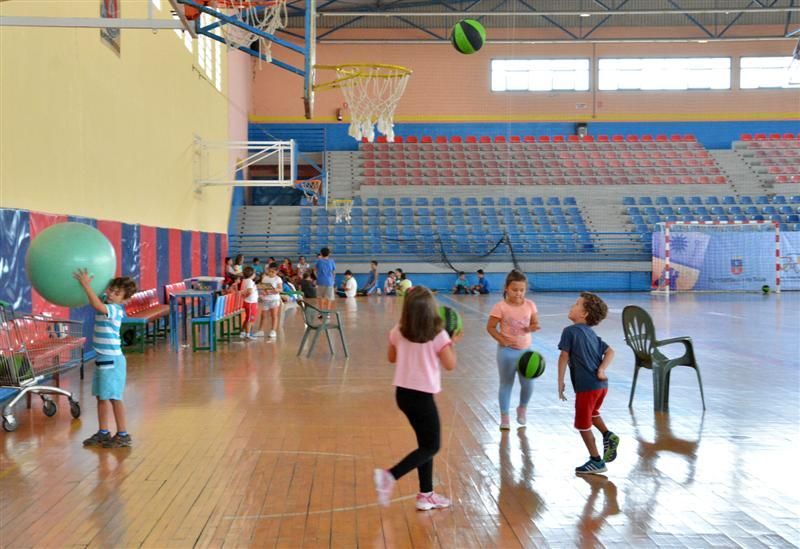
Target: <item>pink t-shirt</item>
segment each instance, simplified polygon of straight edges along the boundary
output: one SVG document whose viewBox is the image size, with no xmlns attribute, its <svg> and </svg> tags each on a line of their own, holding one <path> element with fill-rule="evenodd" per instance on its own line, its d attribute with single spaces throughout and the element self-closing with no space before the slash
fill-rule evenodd
<svg viewBox="0 0 800 549">
<path fill-rule="evenodd" d="M 490 316 L 500 318 L 500 332 L 505 335 L 513 339 L 512 348 L 519 349 L 526 349 L 531 346 L 532 338 L 531 333 L 527 330 L 530 325 L 531 320 L 537 313 L 537 308 L 533 301 L 527 299 L 520 305 L 512 305 L 503 300 L 494 305 L 490 312 Z"/>
<path fill-rule="evenodd" d="M 451 340 L 447 332 L 443 330 L 432 340 L 425 343 L 415 343 L 408 340 L 401 333 L 398 324 L 389 333 L 389 342 L 396 348 L 397 354 L 396 366 L 393 385 L 405 388 L 433 394 L 440 392 L 441 388 L 441 368 L 438 355 L 446 346 L 451 344 Z"/>
</svg>

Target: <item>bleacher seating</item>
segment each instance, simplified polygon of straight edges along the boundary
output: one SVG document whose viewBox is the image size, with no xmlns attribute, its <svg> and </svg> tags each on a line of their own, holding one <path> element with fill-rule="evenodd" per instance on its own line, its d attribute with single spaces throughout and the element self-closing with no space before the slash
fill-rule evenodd
<svg viewBox="0 0 800 549">
<path fill-rule="evenodd" d="M 632 197 L 623 197 L 622 204 L 630 230 L 641 233 L 652 231 L 652 225 L 661 222 L 673 221 L 698 222 L 726 221 L 733 222 L 770 220 L 780 223 L 785 230 L 800 231 L 800 196 L 762 195 L 754 197 L 744 196 L 740 197 L 726 196 L 721 197 L 711 196 L 705 197 L 705 205 L 701 205 L 701 197 L 691 197 L 675 196 L 671 197 L 672 206 L 646 206 L 654 201 L 649 197 L 640 197 L 636 206 Z M 670 202 L 668 197 L 660 196 L 655 198 L 655 204 Z M 680 202 L 690 205 L 674 207 Z"/>
<path fill-rule="evenodd" d="M 748 134 L 743 134 L 740 141 L 734 143 L 734 148 L 755 174 L 774 184 L 783 184 L 800 183 L 800 137 L 793 134 L 774 134 L 770 136 L 757 133 L 755 137 Z"/>
<path fill-rule="evenodd" d="M 519 245 L 518 253 L 541 251 L 542 245 L 520 235 L 532 233 L 547 243 L 549 251 L 576 252 L 594 249 L 590 230 L 574 197 L 535 197 L 529 200 L 516 196 L 513 206 L 509 197 L 483 197 L 450 197 L 448 207 L 442 206 L 409 205 L 401 207 L 387 206 L 373 206 L 367 210 L 366 216 L 356 214 L 356 208 L 352 209 L 350 224 L 336 224 L 333 217 L 300 213 L 300 220 L 308 220 L 308 225 L 301 225 L 299 253 L 308 254 L 334 241 L 337 253 L 390 253 L 397 249 L 407 253 L 424 253 L 422 240 L 433 241 L 440 238 L 446 251 L 479 254 L 489 252 L 507 233 L 513 246 Z M 396 204 L 412 204 L 411 197 L 398 197 Z M 417 204 L 429 204 L 425 201 L 413 200 Z"/>
<path fill-rule="evenodd" d="M 709 152 L 691 136 L 680 137 L 650 136 L 600 136 L 584 140 L 566 139 L 562 136 L 529 136 L 512 138 L 482 136 L 478 139 L 467 137 L 466 142 L 437 140 L 424 136 L 420 141 L 360 143 L 362 185 L 536 185 L 697 184 L 725 184 L 727 179 Z"/>
</svg>

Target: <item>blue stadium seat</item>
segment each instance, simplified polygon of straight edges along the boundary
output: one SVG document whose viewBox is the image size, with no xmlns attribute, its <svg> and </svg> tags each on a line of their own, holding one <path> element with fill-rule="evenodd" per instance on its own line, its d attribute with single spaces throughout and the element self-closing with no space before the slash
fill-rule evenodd
<svg viewBox="0 0 800 549">
<path fill-rule="evenodd" d="M 716 205 L 720 204 L 716 196 L 709 196 L 705 198 L 705 204 L 708 205 Z"/>
<path fill-rule="evenodd" d="M 497 212 L 496 210 L 493 206 L 483 207 L 483 214 L 487 216 L 496 216 Z"/>
<path fill-rule="evenodd" d="M 782 195 L 775 195 L 772 200 L 773 204 L 786 204 L 787 202 L 786 197 Z"/>
<path fill-rule="evenodd" d="M 309 227 L 311 224 L 311 218 L 312 217 L 309 216 L 305 217 L 300 217 L 299 223 L 300 227 Z"/>
<path fill-rule="evenodd" d="M 363 209 L 360 207 L 353 207 L 351 210 L 351 216 L 362 216 L 363 214 Z"/>
<path fill-rule="evenodd" d="M 302 217 L 310 217 L 312 214 L 312 210 L 313 209 L 305 207 L 307 208 L 301 208 L 299 214 Z"/>
<path fill-rule="evenodd" d="M 558 206 L 550 208 L 550 214 L 553 215 L 563 215 L 563 213 L 564 213 L 562 208 Z"/>
<path fill-rule="evenodd" d="M 345 236 L 349 233 L 347 233 L 347 229 L 345 226 L 341 225 L 337 225 L 333 227 L 333 232 L 332 234 L 336 237 Z"/>
<path fill-rule="evenodd" d="M 674 196 L 672 199 L 672 205 L 678 205 L 682 206 L 687 204 L 683 196 Z"/>
<path fill-rule="evenodd" d="M 733 205 L 735 206 L 731 206 L 727 209 L 727 213 L 731 215 L 740 215 L 743 213 L 741 207 L 737 205 Z"/>
<path fill-rule="evenodd" d="M 660 217 L 657 215 L 650 215 L 646 216 L 646 223 L 652 225 L 658 223 L 661 221 Z"/>
<path fill-rule="evenodd" d="M 659 210 L 659 214 L 664 215 L 673 215 L 674 211 L 672 207 L 670 206 L 662 206 Z"/>
<path fill-rule="evenodd" d="M 532 197 L 531 200 L 531 205 L 536 206 L 543 206 L 544 202 L 542 198 L 540 197 Z"/>
<path fill-rule="evenodd" d="M 559 197 L 548 197 L 546 203 L 546 205 L 551 206 L 558 206 L 560 205 L 560 201 Z"/>
<path fill-rule="evenodd" d="M 660 206 L 662 206 L 669 205 L 669 200 L 667 197 L 663 196 L 657 196 L 655 200 L 655 205 Z"/>
<path fill-rule="evenodd" d="M 635 216 L 631 216 L 631 223 L 635 225 L 644 224 L 645 224 L 644 218 L 640 215 L 633 215 Z"/>
<path fill-rule="evenodd" d="M 762 213 L 766 215 L 772 215 L 777 213 L 776 207 L 769 205 L 762 207 Z"/>
<path fill-rule="evenodd" d="M 527 199 L 524 197 L 519 196 L 514 199 L 514 203 L 512 203 L 516 206 L 522 206 L 527 205 Z"/>
<path fill-rule="evenodd" d="M 711 206 L 710 211 L 711 215 L 719 216 L 725 214 L 725 211 L 723 207 L 719 206 Z"/>
<path fill-rule="evenodd" d="M 430 212 L 428 208 L 426 207 L 418 207 L 416 211 L 416 215 L 419 216 L 429 216 Z"/>
<path fill-rule="evenodd" d="M 784 221 L 783 220 L 782 216 L 778 214 L 774 214 L 774 215 L 769 216 L 769 220 L 779 223 L 781 223 Z"/>
<path fill-rule="evenodd" d="M 360 197 L 357 196 L 352 199 L 352 206 L 362 206 L 362 201 Z"/>
<path fill-rule="evenodd" d="M 720 216 L 716 216 L 716 221 L 723 222 L 730 222 L 730 220 L 729 216 L 725 215 L 718 215 Z"/>
<path fill-rule="evenodd" d="M 476 206 L 478 205 L 478 201 L 476 197 L 466 197 L 464 201 L 464 206 Z"/>
<path fill-rule="evenodd" d="M 785 215 L 794 213 L 792 206 L 787 205 L 783 205 L 778 208 L 778 213 Z"/>
<path fill-rule="evenodd" d="M 792 195 L 789 199 L 789 203 L 792 204 L 800 204 L 800 195 Z"/>
<path fill-rule="evenodd" d="M 526 206 L 522 206 L 517 208 L 516 209 L 516 213 L 521 216 L 526 215 L 524 216 L 530 215 L 530 209 Z"/>
<path fill-rule="evenodd" d="M 398 235 L 398 227 L 395 225 L 387 225 L 384 230 L 384 233 L 388 236 L 392 236 L 394 237 Z"/>
<path fill-rule="evenodd" d="M 572 206 L 577 206 L 577 203 L 575 197 L 565 197 L 563 200 L 563 205 Z"/>
<path fill-rule="evenodd" d="M 364 234 L 364 230 L 362 226 L 352 226 L 351 224 L 351 229 L 350 234 L 354 236 L 363 236 Z"/>
<path fill-rule="evenodd" d="M 634 229 L 636 233 L 646 233 L 650 231 L 650 228 L 645 224 L 639 224 L 641 225 L 636 225 Z"/>
<path fill-rule="evenodd" d="M 740 222 L 747 221 L 747 217 L 744 215 L 738 214 L 740 215 L 734 215 L 733 217 L 733 221 L 736 222 Z"/>
<path fill-rule="evenodd" d="M 724 205 L 729 205 L 736 204 L 736 200 L 734 196 L 724 196 L 721 203 Z"/>
<path fill-rule="evenodd" d="M 635 206 L 631 206 L 627 208 L 626 209 L 626 213 L 631 216 L 635 215 L 639 215 L 640 213 L 639 207 Z"/>
<path fill-rule="evenodd" d="M 381 223 L 381 218 L 379 217 L 368 217 L 365 223 L 369 226 L 379 226 Z"/>
<path fill-rule="evenodd" d="M 415 201 L 414 202 L 415 206 L 426 206 L 428 205 L 428 201 L 427 197 L 416 197 Z"/>
<path fill-rule="evenodd" d="M 794 224 L 796 223 L 800 223 L 800 215 L 796 214 L 790 214 L 785 217 L 785 222 Z"/>
<path fill-rule="evenodd" d="M 448 200 L 448 206 L 460 206 L 461 204 L 461 198 L 453 196 L 451 196 Z"/>
<path fill-rule="evenodd" d="M 644 215 L 648 216 L 657 215 L 657 210 L 655 207 L 651 206 L 647 206 L 641 209 L 641 210 L 643 214 Z"/>
<path fill-rule="evenodd" d="M 443 197 L 433 197 L 431 201 L 431 205 L 434 206 L 443 206 L 445 205 L 445 201 Z"/>
<path fill-rule="evenodd" d="M 387 206 L 395 206 L 396 202 L 394 198 L 389 197 L 385 197 L 382 201 L 382 205 L 386 207 Z"/>
<path fill-rule="evenodd" d="M 747 196 L 744 196 L 740 197 L 739 202 L 742 205 L 749 205 L 753 204 L 753 201 L 751 197 Z"/>
<path fill-rule="evenodd" d="M 752 206 L 747 206 L 744 210 L 744 214 L 748 215 L 750 216 L 760 214 L 758 206 L 754 206 L 750 205 Z"/>
<path fill-rule="evenodd" d="M 690 196 L 688 200 L 688 204 L 691 205 L 701 205 L 703 204 L 702 200 L 700 196 Z"/>
<path fill-rule="evenodd" d="M 678 217 L 674 215 L 666 215 L 663 220 L 663 221 L 668 222 L 674 222 L 678 221 Z"/>
<path fill-rule="evenodd" d="M 757 197 L 755 203 L 759 205 L 768 204 L 769 204 L 769 200 L 767 196 L 762 195 Z"/>
<path fill-rule="evenodd" d="M 533 215 L 537 217 L 545 217 L 547 216 L 547 212 L 545 208 L 540 206 L 538 206 L 533 208 Z"/>
<path fill-rule="evenodd" d="M 402 207 L 404 208 L 400 208 L 400 213 L 401 217 L 414 217 L 414 210 L 410 207 Z"/>
<path fill-rule="evenodd" d="M 695 220 L 694 216 L 690 215 L 684 215 L 682 216 L 681 216 L 680 220 L 684 222 L 691 222 L 695 221 Z"/>
<path fill-rule="evenodd" d="M 499 197 L 497 201 L 497 205 L 500 206 L 510 206 L 511 204 L 510 198 L 506 197 Z"/>
<path fill-rule="evenodd" d="M 639 197 L 638 202 L 639 205 L 646 205 L 651 206 L 653 203 L 651 198 L 646 196 L 644 197 Z"/>
<path fill-rule="evenodd" d="M 366 211 L 366 215 L 369 217 L 379 217 L 381 212 L 379 208 L 377 207 L 368 207 Z"/>
<path fill-rule="evenodd" d="M 627 196 L 623 198 L 623 202 L 622 200 L 623 205 L 628 206 L 632 206 L 636 204 L 635 200 L 633 197 Z"/>
<path fill-rule="evenodd" d="M 684 215 L 684 216 L 692 214 L 691 209 L 687 206 L 681 206 L 677 208 L 676 213 L 679 215 Z"/>
<path fill-rule="evenodd" d="M 412 206 L 413 204 L 412 199 L 409 197 L 401 197 L 398 202 L 399 206 Z"/>
<path fill-rule="evenodd" d="M 416 222 L 418 226 L 428 225 L 429 226 L 432 222 L 430 217 L 428 216 L 418 216 Z"/>
<path fill-rule="evenodd" d="M 479 203 L 483 206 L 492 206 L 494 205 L 494 201 L 493 197 L 483 197 Z"/>
<path fill-rule="evenodd" d="M 467 216 L 480 216 L 481 214 L 480 209 L 477 207 L 470 207 L 465 209 L 465 212 Z"/>
<path fill-rule="evenodd" d="M 463 216 L 464 214 L 464 210 L 459 207 L 455 207 L 450 209 L 450 212 L 451 216 Z"/>
<path fill-rule="evenodd" d="M 365 199 L 364 205 L 368 207 L 375 207 L 379 206 L 379 202 L 377 198 L 373 197 L 372 197 Z"/>
<path fill-rule="evenodd" d="M 397 215 L 397 211 L 395 208 L 391 207 L 389 208 L 384 208 L 382 212 L 383 216 L 386 217 L 394 217 Z"/>
<path fill-rule="evenodd" d="M 713 221 L 713 218 L 709 215 L 701 215 L 698 221 L 705 222 Z"/>
</svg>

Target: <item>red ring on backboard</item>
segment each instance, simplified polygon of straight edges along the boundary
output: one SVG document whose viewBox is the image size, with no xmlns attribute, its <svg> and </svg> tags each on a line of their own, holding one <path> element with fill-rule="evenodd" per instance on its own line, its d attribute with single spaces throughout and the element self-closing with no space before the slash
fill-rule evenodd
<svg viewBox="0 0 800 549">
<path fill-rule="evenodd" d="M 195 0 L 197 3 L 217 9 L 242 9 L 256 7 L 271 7 L 285 0 Z M 191 6 L 185 5 L 184 12 L 187 20 L 196 20 L 201 13 L 198 9 Z"/>
</svg>

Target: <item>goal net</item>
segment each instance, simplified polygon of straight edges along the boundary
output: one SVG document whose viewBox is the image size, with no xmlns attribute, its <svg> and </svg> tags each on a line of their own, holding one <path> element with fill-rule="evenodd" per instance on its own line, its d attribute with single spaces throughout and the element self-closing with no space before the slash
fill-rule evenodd
<svg viewBox="0 0 800 549">
<path fill-rule="evenodd" d="M 679 222 L 657 223 L 652 239 L 652 290 L 660 292 L 711 291 L 765 291 L 780 292 L 780 236 L 778 223 L 768 221 L 730 222 Z"/>
</svg>

